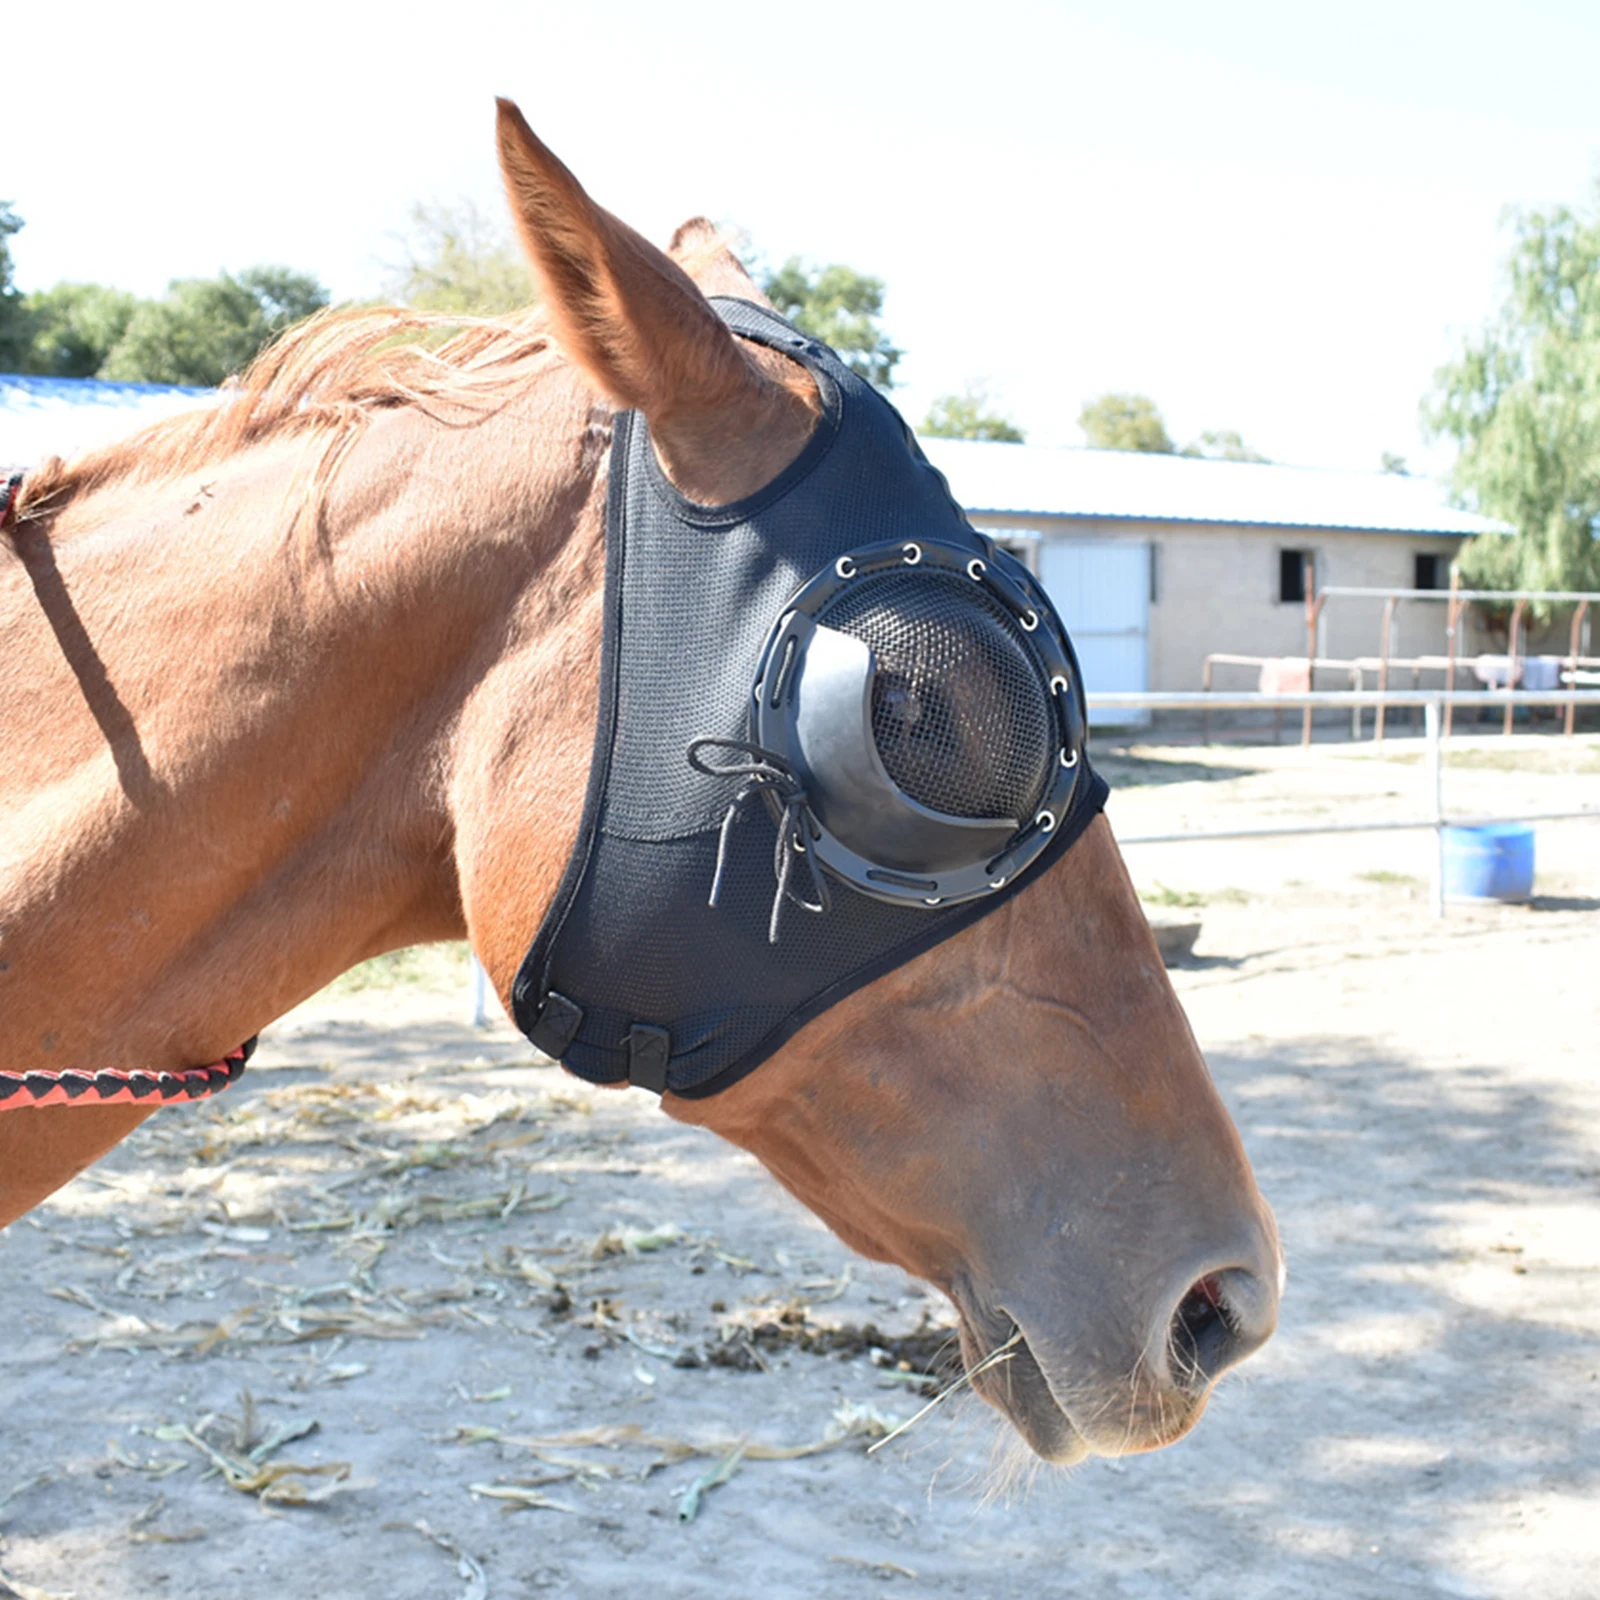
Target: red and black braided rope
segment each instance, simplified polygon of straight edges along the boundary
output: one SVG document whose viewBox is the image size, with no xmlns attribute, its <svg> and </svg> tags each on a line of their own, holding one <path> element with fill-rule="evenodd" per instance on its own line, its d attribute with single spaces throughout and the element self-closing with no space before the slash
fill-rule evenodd
<svg viewBox="0 0 1600 1600">
<path fill-rule="evenodd" d="M 198 1100 L 220 1092 L 240 1076 L 256 1045 L 254 1037 L 216 1063 L 172 1072 L 102 1070 L 92 1073 L 74 1071 L 11 1073 L 0 1070 L 0 1112 L 17 1108 L 72 1104 L 166 1103 Z"/>
</svg>

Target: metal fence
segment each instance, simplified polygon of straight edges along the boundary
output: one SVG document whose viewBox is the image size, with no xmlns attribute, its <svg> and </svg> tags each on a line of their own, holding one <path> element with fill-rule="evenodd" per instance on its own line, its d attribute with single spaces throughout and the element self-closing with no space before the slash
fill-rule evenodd
<svg viewBox="0 0 1600 1600">
<path fill-rule="evenodd" d="M 1119 845 L 1214 841 L 1349 833 L 1433 830 L 1435 837 L 1431 874 L 1432 904 L 1437 917 L 1445 914 L 1443 861 L 1445 828 L 1557 820 L 1600 819 L 1600 808 L 1529 813 L 1513 817 L 1449 816 L 1444 813 L 1442 755 L 1446 709 L 1600 705 L 1600 690 L 1552 691 L 1311 691 L 1287 694 L 1190 692 L 1089 693 L 1088 704 L 1091 727 L 1097 709 L 1191 710 L 1304 709 L 1421 708 L 1424 714 L 1425 815 L 1410 819 L 1319 823 L 1119 836 Z"/>
</svg>

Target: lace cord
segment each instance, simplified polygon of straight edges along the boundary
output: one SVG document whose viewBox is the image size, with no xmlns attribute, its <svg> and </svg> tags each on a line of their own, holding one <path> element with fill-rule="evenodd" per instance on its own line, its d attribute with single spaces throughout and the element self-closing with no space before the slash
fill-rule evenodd
<svg viewBox="0 0 1600 1600">
<path fill-rule="evenodd" d="M 686 756 L 691 768 L 711 778 L 743 778 L 724 816 L 719 832 L 717 856 L 708 904 L 717 907 L 725 874 L 733 826 L 750 800 L 758 795 L 768 796 L 779 807 L 773 862 L 776 887 L 769 920 L 768 943 L 777 944 L 782 907 L 786 901 L 815 914 L 825 913 L 832 905 L 823 874 L 813 865 L 806 846 L 821 835 L 799 776 L 782 756 L 756 743 L 734 739 L 708 736 L 691 741 Z M 805 854 L 815 900 L 807 900 L 794 887 L 794 857 Z M 730 751 L 742 759 L 715 762 L 702 753 L 710 748 Z"/>
</svg>

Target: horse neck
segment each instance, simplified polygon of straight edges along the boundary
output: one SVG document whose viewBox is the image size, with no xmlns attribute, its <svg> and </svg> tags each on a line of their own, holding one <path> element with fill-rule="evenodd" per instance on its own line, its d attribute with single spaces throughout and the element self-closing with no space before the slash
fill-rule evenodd
<svg viewBox="0 0 1600 1600">
<path fill-rule="evenodd" d="M 599 588 L 602 432 L 574 385 L 544 382 L 491 415 L 435 419 L 409 407 L 376 415 L 345 454 L 319 507 L 297 516 L 323 444 L 283 440 L 163 486 L 113 485 L 18 533 L 16 550 L 0 556 L 0 735 L 8 752 L 0 783 L 0 1057 L 9 1070 L 173 1066 L 212 1060 L 361 958 L 411 942 L 459 936 L 464 929 L 457 809 L 481 836 L 500 754 L 530 737 L 550 750 L 587 717 L 580 674 L 591 655 L 580 599 Z M 493 850 L 474 846 L 475 884 L 493 884 Z M 558 787 L 582 791 L 586 743 L 574 779 Z M 502 724 L 520 714 L 526 732 L 515 736 Z"/>
</svg>

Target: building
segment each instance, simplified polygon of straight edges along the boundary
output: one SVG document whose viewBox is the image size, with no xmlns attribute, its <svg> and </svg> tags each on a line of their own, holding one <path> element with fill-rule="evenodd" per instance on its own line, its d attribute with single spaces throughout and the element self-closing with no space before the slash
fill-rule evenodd
<svg viewBox="0 0 1600 1600">
<path fill-rule="evenodd" d="M 976 525 L 1022 550 L 1064 616 L 1091 690 L 1199 690 L 1208 653 L 1305 657 L 1307 640 L 1304 584 L 1309 556 L 1315 587 L 1448 588 L 1450 563 L 1464 539 L 1499 525 L 1447 505 L 1439 483 L 1397 474 L 1357 473 L 1107 450 L 1063 448 L 928 438 L 920 442 Z M 1343 658 L 1377 655 L 1383 607 L 1379 600 L 1333 599 L 1319 621 L 1318 655 Z M 1396 657 L 1444 652 L 1444 605 L 1414 601 L 1396 614 L 1390 653 Z M 1219 683 L 1254 689 L 1255 676 L 1237 668 Z"/>
</svg>

